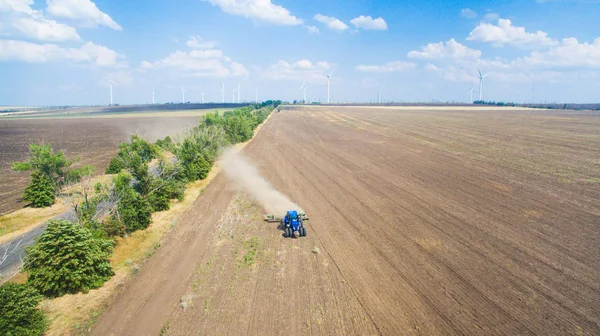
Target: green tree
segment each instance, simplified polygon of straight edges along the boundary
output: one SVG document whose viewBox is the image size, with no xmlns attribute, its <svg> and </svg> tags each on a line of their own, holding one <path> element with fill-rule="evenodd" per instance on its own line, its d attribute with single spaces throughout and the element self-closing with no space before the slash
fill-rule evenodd
<svg viewBox="0 0 600 336">
<path fill-rule="evenodd" d="M 138 166 L 142 163 L 147 163 L 156 158 L 157 152 L 157 146 L 154 145 L 137 135 L 132 135 L 129 142 L 123 142 L 119 145 L 119 149 L 116 156 L 111 161 L 106 171 L 107 174 L 117 174 L 123 169 L 129 169 Z"/>
<path fill-rule="evenodd" d="M 25 269 L 28 273 L 27 283 L 36 289 L 42 294 L 48 297 L 57 297 L 69 293 L 87 292 L 88 290 L 100 287 L 114 274 L 108 259 L 112 251 L 113 243 L 104 239 L 94 238 L 90 230 L 65 220 L 51 220 L 43 234 L 38 237 L 34 245 L 26 248 Z"/>
<path fill-rule="evenodd" d="M 89 165 L 74 169 L 70 167 L 75 163 L 79 161 L 78 157 L 67 159 L 61 151 L 55 153 L 50 145 L 42 145 L 30 144 L 29 148 L 30 156 L 28 161 L 20 162 L 13 162 L 12 167 L 14 171 L 32 171 L 32 180 L 25 191 L 24 199 L 29 202 L 35 207 L 41 207 L 50 205 L 54 203 L 54 198 L 63 186 L 73 182 L 79 181 L 83 176 L 93 173 L 93 167 Z M 48 196 L 51 191 L 53 196 Z"/>
<path fill-rule="evenodd" d="M 117 201 L 117 208 L 113 220 L 117 220 L 125 226 L 126 231 L 130 233 L 141 229 L 145 229 L 151 222 L 151 218 L 152 208 L 149 202 L 140 195 L 132 186 L 132 177 L 126 172 L 120 172 L 113 180 L 114 190 Z"/>
<path fill-rule="evenodd" d="M 37 307 L 43 297 L 34 289 L 27 285 L 7 283 L 0 287 L 0 334 L 8 336 L 19 336 L 23 335 L 28 336 L 37 336 L 43 334 L 48 325 L 47 320 L 43 312 Z"/>
<path fill-rule="evenodd" d="M 32 206 L 37 208 L 46 207 L 54 204 L 55 200 L 55 184 L 45 175 L 39 171 L 33 171 L 31 175 L 32 180 L 30 184 L 25 188 L 24 195 L 24 200 L 32 204 Z"/>
</svg>

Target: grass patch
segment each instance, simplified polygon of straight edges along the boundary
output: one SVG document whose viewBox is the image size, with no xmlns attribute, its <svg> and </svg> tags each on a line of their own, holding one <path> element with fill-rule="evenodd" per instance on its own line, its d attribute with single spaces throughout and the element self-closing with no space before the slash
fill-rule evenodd
<svg viewBox="0 0 600 336">
<path fill-rule="evenodd" d="M 0 243 L 6 242 L 23 233 L 27 232 L 53 218 L 66 211 L 68 208 L 64 203 L 59 200 L 57 203 L 50 207 L 44 208 L 24 208 L 2 216 L 0 216 Z"/>
<path fill-rule="evenodd" d="M 238 267 L 250 267 L 255 264 L 258 257 L 260 244 L 258 237 L 254 236 L 242 242 L 242 246 L 246 252 L 238 261 Z"/>
</svg>

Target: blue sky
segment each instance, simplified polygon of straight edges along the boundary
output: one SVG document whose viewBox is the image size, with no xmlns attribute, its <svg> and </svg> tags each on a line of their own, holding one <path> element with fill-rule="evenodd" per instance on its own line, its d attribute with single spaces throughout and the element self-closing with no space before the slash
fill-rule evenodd
<svg viewBox="0 0 600 336">
<path fill-rule="evenodd" d="M 239 85 L 241 101 L 254 101 L 257 89 L 259 99 L 302 99 L 301 85 L 306 82 L 308 100 L 327 100 L 327 81 L 323 73 L 334 71 L 331 80 L 331 101 L 374 101 L 380 92 L 384 100 L 403 101 L 468 101 L 472 86 L 474 99 L 479 97 L 478 67 L 485 74 L 483 96 L 485 100 L 528 102 L 599 102 L 600 95 L 600 0 L 445 1 L 321 0 L 156 0 L 134 1 L 110 0 L 0 0 L 0 105 L 78 105 L 107 104 L 109 100 L 109 80 L 113 81 L 114 103 L 150 103 L 154 89 L 156 102 L 180 101 L 182 85 L 188 101 L 212 101 L 221 101 L 221 87 L 223 83 L 226 101 L 232 101 L 232 90 Z"/>
</svg>

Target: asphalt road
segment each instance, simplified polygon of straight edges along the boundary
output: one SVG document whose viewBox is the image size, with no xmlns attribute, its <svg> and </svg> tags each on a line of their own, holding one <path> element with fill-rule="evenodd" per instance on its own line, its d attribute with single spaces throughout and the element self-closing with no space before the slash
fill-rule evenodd
<svg viewBox="0 0 600 336">
<path fill-rule="evenodd" d="M 47 222 L 29 231 L 7 242 L 0 244 L 0 261 L 5 260 L 0 263 L 0 279 L 14 272 L 21 264 L 25 257 L 25 248 L 35 243 L 35 239 L 44 232 L 47 226 Z M 64 219 L 70 216 L 70 212 L 68 211 L 55 217 L 54 219 Z M 6 260 L 4 258 L 6 252 Z"/>
</svg>

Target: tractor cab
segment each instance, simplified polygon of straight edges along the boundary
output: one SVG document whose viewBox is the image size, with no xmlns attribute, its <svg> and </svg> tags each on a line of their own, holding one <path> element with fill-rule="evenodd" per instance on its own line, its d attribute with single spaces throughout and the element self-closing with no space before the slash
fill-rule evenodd
<svg viewBox="0 0 600 336">
<path fill-rule="evenodd" d="M 286 226 L 291 227 L 293 231 L 298 231 L 302 223 L 301 219 L 300 219 L 296 210 L 289 210 L 291 211 L 287 211 L 287 213 L 285 217 L 285 222 Z"/>
</svg>

